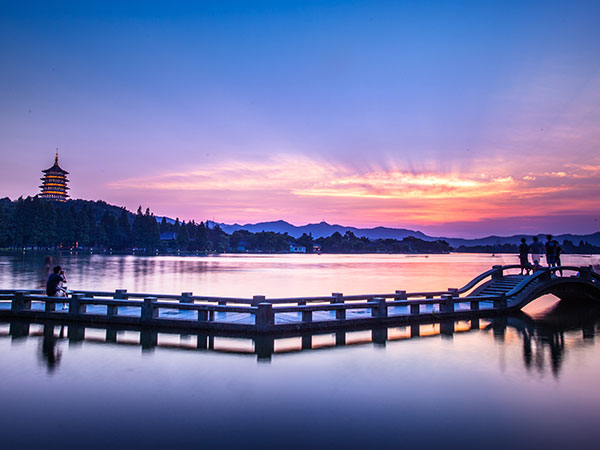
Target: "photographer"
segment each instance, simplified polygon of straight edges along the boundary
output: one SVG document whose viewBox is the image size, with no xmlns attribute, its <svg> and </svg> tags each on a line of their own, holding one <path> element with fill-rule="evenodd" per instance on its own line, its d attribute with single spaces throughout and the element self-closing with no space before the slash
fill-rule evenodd
<svg viewBox="0 0 600 450">
<path fill-rule="evenodd" d="M 46 285 L 46 292 L 47 296 L 66 296 L 66 289 L 61 285 L 62 283 L 66 284 L 67 281 L 64 272 L 60 266 L 55 266 L 53 269 L 53 273 L 49 275 Z"/>
</svg>

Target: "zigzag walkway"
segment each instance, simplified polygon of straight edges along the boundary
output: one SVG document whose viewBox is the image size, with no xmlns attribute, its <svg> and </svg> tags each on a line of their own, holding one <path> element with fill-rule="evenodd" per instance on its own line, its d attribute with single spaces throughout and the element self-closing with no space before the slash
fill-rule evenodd
<svg viewBox="0 0 600 450">
<path fill-rule="evenodd" d="M 589 267 L 565 266 L 541 270 L 531 275 L 512 274 L 519 266 L 497 266 L 479 275 L 462 288 L 451 288 L 446 291 L 422 292 L 409 292 L 398 290 L 390 294 L 370 294 L 346 296 L 340 293 L 319 297 L 271 298 L 256 296 L 249 298 L 234 298 L 195 296 L 189 291 L 180 295 L 133 293 L 122 290 L 112 292 L 72 291 L 70 297 L 46 297 L 40 291 L 0 290 L 0 318 L 40 319 L 99 324 L 133 325 L 154 328 L 215 330 L 236 334 L 279 333 L 291 331 L 338 329 L 435 321 L 468 319 L 501 314 L 519 309 L 542 295 L 551 293 L 562 299 L 576 300 L 584 298 L 600 301 L 600 276 Z"/>
</svg>

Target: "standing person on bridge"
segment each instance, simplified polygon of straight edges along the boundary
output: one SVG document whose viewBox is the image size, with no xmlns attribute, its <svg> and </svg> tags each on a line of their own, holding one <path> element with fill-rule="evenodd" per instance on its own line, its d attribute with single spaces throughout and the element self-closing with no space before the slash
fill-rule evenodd
<svg viewBox="0 0 600 450">
<path fill-rule="evenodd" d="M 547 241 L 545 245 L 546 257 L 548 267 L 556 267 L 556 257 L 558 242 L 552 238 L 554 237 L 550 234 L 545 237 L 547 237 Z"/>
<path fill-rule="evenodd" d="M 565 252 L 557 241 L 555 241 L 556 243 L 555 260 L 554 258 L 555 266 L 558 267 L 562 266 L 560 255 Z M 562 278 L 563 274 L 562 268 L 556 272 L 560 272 L 560 275 Z"/>
<path fill-rule="evenodd" d="M 529 245 L 526 242 L 526 238 L 521 238 L 521 243 L 519 247 L 519 254 L 521 269 L 521 275 L 523 275 L 525 271 L 527 275 L 529 275 L 531 268 L 528 258 L 529 253 L 530 249 Z"/>
<path fill-rule="evenodd" d="M 543 246 L 539 241 L 537 236 L 533 236 L 533 242 L 530 247 L 530 250 L 532 254 L 533 268 L 534 272 L 540 269 L 540 264 L 541 258 L 543 251 Z"/>
</svg>

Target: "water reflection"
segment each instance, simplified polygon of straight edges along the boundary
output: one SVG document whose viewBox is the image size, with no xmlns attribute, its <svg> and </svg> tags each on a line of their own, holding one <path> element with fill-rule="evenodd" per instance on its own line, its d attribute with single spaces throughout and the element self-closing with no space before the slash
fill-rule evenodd
<svg viewBox="0 0 600 450">
<path fill-rule="evenodd" d="M 495 264 L 508 264 L 517 262 L 516 255 L 493 256 L 482 254 L 411 255 L 232 255 L 185 257 L 169 256 L 149 257 L 117 255 L 63 254 L 54 256 L 55 260 L 67 272 L 70 289 L 113 291 L 117 289 L 126 289 L 133 292 L 169 293 L 193 292 L 197 295 L 247 297 L 262 295 L 277 297 L 316 296 L 328 295 L 333 292 L 341 292 L 347 295 L 356 294 L 393 292 L 398 289 L 413 291 L 443 290 L 463 285 Z M 40 287 L 40 274 L 43 269 L 45 255 L 40 253 L 0 254 L 0 287 L 31 290 Z M 567 255 L 563 259 L 564 264 L 581 265 L 599 264 L 600 256 Z"/>
<path fill-rule="evenodd" d="M 581 331 L 580 343 L 590 342 L 594 339 L 595 331 L 600 320 L 600 305 L 596 302 L 592 302 L 583 299 L 578 301 L 559 301 L 546 313 L 536 318 L 532 318 L 524 313 L 518 316 L 508 318 L 508 324 L 519 333 L 523 342 L 523 356 L 526 368 L 530 370 L 535 369 L 540 373 L 545 371 L 547 364 L 547 359 L 549 355 L 549 365 L 554 376 L 558 378 L 564 360 L 565 350 L 565 333 L 570 332 Z"/>
<path fill-rule="evenodd" d="M 62 351 L 57 344 L 59 339 L 64 339 L 64 326 L 59 327 L 60 329 L 58 336 L 55 336 L 55 327 L 52 325 L 45 325 L 43 328 L 43 337 L 41 347 L 41 360 L 47 367 L 49 373 L 53 372 L 60 361 L 62 356 Z"/>
<path fill-rule="evenodd" d="M 249 336 L 233 336 L 216 333 L 200 332 L 182 334 L 176 330 L 121 326 L 96 327 L 73 324 L 66 325 L 54 322 L 31 322 L 20 320 L 9 321 L 5 336 L 17 340 L 34 337 L 41 338 L 40 359 L 47 367 L 48 372 L 55 371 L 63 356 L 59 343 L 67 341 L 71 344 L 79 344 L 87 341 L 109 345 L 139 346 L 144 353 L 151 353 L 157 348 L 216 352 L 257 357 L 257 362 L 271 362 L 273 355 L 290 354 L 311 351 L 324 351 L 337 348 L 370 345 L 381 348 L 395 341 L 441 338 L 452 343 L 463 336 L 474 332 L 489 336 L 492 342 L 502 346 L 512 344 L 517 339 L 521 340 L 523 363 L 529 372 L 541 375 L 549 371 L 558 379 L 567 352 L 570 348 L 593 343 L 600 319 L 600 304 L 581 300 L 581 302 L 561 301 L 543 315 L 534 318 L 524 313 L 487 319 L 474 319 L 467 321 L 446 321 L 415 324 L 398 327 L 380 327 L 321 333 Z M 565 333 L 570 337 L 566 341 Z"/>
</svg>

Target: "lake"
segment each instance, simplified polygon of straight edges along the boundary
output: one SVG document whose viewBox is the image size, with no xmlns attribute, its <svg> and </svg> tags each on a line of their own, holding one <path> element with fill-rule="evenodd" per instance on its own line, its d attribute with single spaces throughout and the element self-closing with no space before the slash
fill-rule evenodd
<svg viewBox="0 0 600 450">
<path fill-rule="evenodd" d="M 524 313 L 480 321 L 476 328 L 459 321 L 450 335 L 441 333 L 439 325 L 422 325 L 419 337 L 411 337 L 409 327 L 390 327 L 385 342 L 377 342 L 374 329 L 276 339 L 273 352 L 266 357 L 255 354 L 256 340 L 196 334 L 159 334 L 158 345 L 144 348 L 140 331 L 120 331 L 109 340 L 112 330 L 91 326 L 76 336 L 66 325 L 16 322 L 0 323 L 0 385 L 2 437 L 0 448 L 166 448 L 516 448 L 597 448 L 600 437 L 600 392 L 596 385 L 600 370 L 600 349 L 595 338 L 600 322 L 600 307 L 593 303 L 575 302 L 567 304 L 547 295 L 526 307 Z M 446 255 L 227 255 L 200 257 L 158 256 L 63 255 L 59 261 L 67 273 L 70 289 L 106 290 L 125 289 L 136 292 L 175 293 L 190 291 L 197 295 L 242 296 L 317 296 L 339 292 L 350 294 L 458 288 L 493 265 L 517 263 L 517 255 L 450 254 Z M 0 255 L 0 289 L 40 287 L 44 254 Z M 564 255 L 563 264 L 598 266 L 600 257 Z"/>
</svg>

